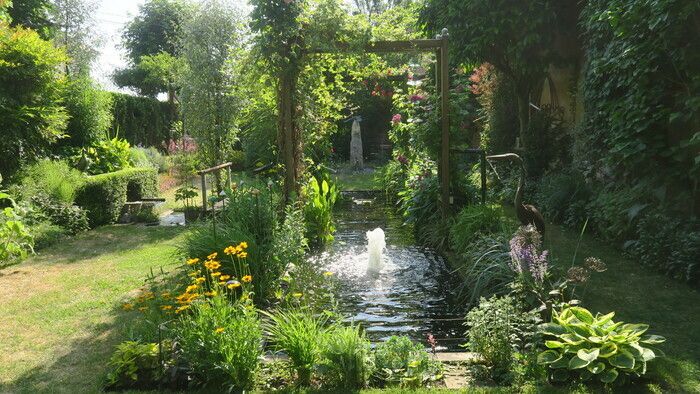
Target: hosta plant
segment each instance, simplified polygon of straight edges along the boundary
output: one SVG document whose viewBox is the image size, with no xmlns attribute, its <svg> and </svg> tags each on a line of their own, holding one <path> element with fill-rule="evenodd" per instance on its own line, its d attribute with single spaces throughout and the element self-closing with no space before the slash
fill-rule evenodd
<svg viewBox="0 0 700 394">
<path fill-rule="evenodd" d="M 547 365 L 551 372 L 550 377 L 555 381 L 565 381 L 578 378 L 585 381 L 595 379 L 603 383 L 611 383 L 617 380 L 619 376 L 640 376 L 646 373 L 647 363 L 654 359 L 659 351 L 651 347 L 665 341 L 663 337 L 656 335 L 644 335 L 650 326 L 643 324 L 625 324 L 621 322 L 613 322 L 614 312 L 594 315 L 583 307 L 568 307 L 559 312 L 553 311 L 552 322 L 543 324 L 539 327 L 545 339 L 544 345 L 548 349 L 538 354 L 538 363 Z"/>
</svg>

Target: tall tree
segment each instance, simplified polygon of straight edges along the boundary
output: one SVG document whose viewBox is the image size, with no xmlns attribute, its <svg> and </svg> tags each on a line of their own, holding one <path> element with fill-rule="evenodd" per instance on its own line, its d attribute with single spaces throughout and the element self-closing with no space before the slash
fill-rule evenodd
<svg viewBox="0 0 700 394">
<path fill-rule="evenodd" d="M 23 26 L 31 29 L 35 31 L 44 39 L 50 39 L 53 35 L 53 25 L 50 14 L 51 10 L 51 0 L 15 0 L 10 2 L 9 15 L 11 19 L 11 27 Z"/>
<path fill-rule="evenodd" d="M 235 116 L 239 113 L 242 101 L 235 82 L 238 78 L 236 70 L 246 37 L 241 12 L 228 0 L 207 0 L 199 6 L 184 26 L 183 55 L 187 68 L 183 76 L 182 89 L 183 112 L 188 124 L 188 130 L 197 141 L 204 163 L 209 166 L 221 164 L 232 149 L 236 138 Z M 217 187 L 221 189 L 221 178 L 217 174 Z"/>
<path fill-rule="evenodd" d="M 0 172 L 4 175 L 13 175 L 23 162 L 34 160 L 44 154 L 51 143 L 64 136 L 67 116 L 62 100 L 65 81 L 57 67 L 67 60 L 63 51 L 54 47 L 51 42 L 42 39 L 37 32 L 21 27 L 12 28 L 0 22 L 0 129 L 2 133 L 0 140 Z"/>
<path fill-rule="evenodd" d="M 168 86 L 157 79 L 149 76 L 148 71 L 140 66 L 143 56 L 152 56 L 164 53 L 177 57 L 179 53 L 179 44 L 181 37 L 183 21 L 187 19 L 189 5 L 184 0 L 149 0 L 140 7 L 139 13 L 132 21 L 127 24 L 122 36 L 124 46 L 127 51 L 130 64 L 128 68 L 117 71 L 114 76 L 115 82 L 118 86 L 132 88 L 142 95 L 153 96 L 163 92 L 168 92 Z"/>
<path fill-rule="evenodd" d="M 94 14 L 97 8 L 97 2 L 93 0 L 54 0 L 52 10 L 55 32 L 54 41 L 57 46 L 64 48 L 70 59 L 65 68 L 67 75 L 84 74 L 89 74 L 91 65 L 98 53 L 97 48 L 99 41 L 99 37 L 96 32 Z"/>
</svg>

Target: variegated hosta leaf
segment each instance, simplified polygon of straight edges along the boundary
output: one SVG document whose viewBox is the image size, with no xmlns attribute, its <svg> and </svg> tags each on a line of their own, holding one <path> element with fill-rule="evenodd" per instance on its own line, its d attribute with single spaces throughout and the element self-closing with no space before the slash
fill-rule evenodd
<svg viewBox="0 0 700 394">
<path fill-rule="evenodd" d="M 583 368 L 587 366 L 591 363 L 591 361 L 585 360 L 575 355 L 569 361 L 568 368 L 571 369 L 578 369 Z"/>
<path fill-rule="evenodd" d="M 573 315 L 581 322 L 588 324 L 593 324 L 594 320 L 594 317 L 591 312 L 584 308 L 580 307 L 572 307 L 568 309 L 572 315 Z"/>
<path fill-rule="evenodd" d="M 545 346 L 550 349 L 561 348 L 565 347 L 565 344 L 558 341 L 549 340 L 545 341 Z"/>
<path fill-rule="evenodd" d="M 599 357 L 603 358 L 607 358 L 612 356 L 616 354 L 618 350 L 618 346 L 614 343 L 608 342 L 601 347 Z"/>
<path fill-rule="evenodd" d="M 591 373 L 595 374 L 599 374 L 605 370 L 605 363 L 599 361 L 589 365 L 587 368 Z"/>
<path fill-rule="evenodd" d="M 629 351 L 625 350 L 620 350 L 618 353 L 608 359 L 609 363 L 614 366 L 623 369 L 633 369 L 635 365 L 635 359 Z"/>
<path fill-rule="evenodd" d="M 615 312 L 611 312 L 602 316 L 599 314 L 596 316 L 594 324 L 598 326 L 603 326 L 611 321 L 614 316 L 615 316 Z"/>
<path fill-rule="evenodd" d="M 547 350 L 538 354 L 537 358 L 537 362 L 540 364 L 550 364 L 555 362 L 562 358 L 561 354 L 553 350 Z"/>
<path fill-rule="evenodd" d="M 589 364 L 597 359 L 600 352 L 600 349 L 596 348 L 594 349 L 582 349 L 578 350 L 577 355 L 580 359 L 587 361 Z"/>
<path fill-rule="evenodd" d="M 544 323 L 539 326 L 539 328 L 540 332 L 546 335 L 558 336 L 566 333 L 566 329 L 560 325 L 555 323 Z"/>
<path fill-rule="evenodd" d="M 665 342 L 665 338 L 661 336 L 657 335 L 646 335 L 641 338 L 639 342 L 641 343 L 653 345 L 655 344 L 659 344 Z"/>
</svg>

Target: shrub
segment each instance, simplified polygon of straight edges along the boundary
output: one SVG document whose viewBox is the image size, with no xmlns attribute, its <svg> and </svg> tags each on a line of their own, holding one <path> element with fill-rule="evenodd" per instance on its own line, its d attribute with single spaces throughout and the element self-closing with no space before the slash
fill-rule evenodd
<svg viewBox="0 0 700 394">
<path fill-rule="evenodd" d="M 336 326 L 326 334 L 322 349 L 323 369 L 323 374 L 327 382 L 333 386 L 348 389 L 358 389 L 366 386 L 372 371 L 372 362 L 369 342 L 359 326 L 353 326 L 348 327 Z"/>
<path fill-rule="evenodd" d="M 489 368 L 490 377 L 498 381 L 507 381 L 510 377 L 512 367 L 514 363 L 514 353 L 521 351 L 533 340 L 532 336 L 535 331 L 535 326 L 538 318 L 534 312 L 524 313 L 513 298 L 509 296 L 498 297 L 494 296 L 488 299 L 482 298 L 478 306 L 470 311 L 467 315 L 465 323 L 468 327 L 467 336 L 468 340 L 467 347 L 471 350 L 480 354 Z"/>
<path fill-rule="evenodd" d="M 333 208 L 339 195 L 337 188 L 328 174 L 324 172 L 320 177 L 311 176 L 305 189 L 306 201 L 304 209 L 306 228 L 306 235 L 312 244 L 321 245 L 332 241 L 335 229 L 332 216 Z"/>
<path fill-rule="evenodd" d="M 219 293 L 213 297 L 203 301 L 191 303 L 192 313 L 185 315 L 176 329 L 178 341 L 181 347 L 182 356 L 189 366 L 191 372 L 196 381 L 215 390 L 247 390 L 252 388 L 262 355 L 262 330 L 256 314 L 239 303 L 231 303 L 225 295 Z"/>
<path fill-rule="evenodd" d="M 52 245 L 59 241 L 67 232 L 60 226 L 47 222 L 41 222 L 32 226 L 31 226 L 29 230 L 34 239 L 34 246 L 36 250 L 42 249 Z"/>
<path fill-rule="evenodd" d="M 66 130 L 67 138 L 59 140 L 59 146 L 81 147 L 96 144 L 107 132 L 112 122 L 112 102 L 111 93 L 103 90 L 87 76 L 78 76 L 77 78 L 71 79 L 67 85 L 65 100 L 66 109 L 70 117 Z"/>
<path fill-rule="evenodd" d="M 18 263 L 25 259 L 29 254 L 34 252 L 33 248 L 34 240 L 31 234 L 22 222 L 15 209 L 15 203 L 7 193 L 0 191 L 0 201 L 5 200 L 9 200 L 12 206 L 4 208 L 0 217 L 0 267 L 2 267 Z"/>
<path fill-rule="evenodd" d="M 267 326 L 267 331 L 275 349 L 284 352 L 290 359 L 292 367 L 296 373 L 299 384 L 306 386 L 310 384 L 313 370 L 319 361 L 321 354 L 321 344 L 326 331 L 327 315 L 313 316 L 309 310 L 298 310 L 280 311 L 268 314 L 270 322 Z"/>
<path fill-rule="evenodd" d="M 534 197 L 538 207 L 545 216 L 554 223 L 564 223 L 573 227 L 579 227 L 586 219 L 585 206 L 591 198 L 591 192 L 582 174 L 572 171 L 554 172 L 545 174 L 537 183 L 536 192 Z"/>
<path fill-rule="evenodd" d="M 646 373 L 647 363 L 656 357 L 656 352 L 648 345 L 655 345 L 664 342 L 664 338 L 657 335 L 643 335 L 650 327 L 645 324 L 626 324 L 613 322 L 614 312 L 604 315 L 599 314 L 595 316 L 586 309 L 579 307 L 568 307 L 558 313 L 554 311 L 551 322 L 540 325 L 540 330 L 545 336 L 544 346 L 549 348 L 538 355 L 538 363 L 549 366 L 552 380 L 561 382 L 577 378 L 588 380 L 595 378 L 603 383 L 613 383 L 621 373 L 625 376 L 640 376 Z"/>
<path fill-rule="evenodd" d="M 134 341 L 125 341 L 118 345 L 109 362 L 110 371 L 107 376 L 107 389 L 151 389 L 156 388 L 163 377 L 164 373 L 164 367 L 161 363 L 161 358 L 159 350 L 159 345 L 156 343 L 142 343 Z"/>
<path fill-rule="evenodd" d="M 234 171 L 241 171 L 245 168 L 246 156 L 244 151 L 238 150 L 234 150 L 229 153 L 228 157 L 228 161 L 232 163 L 231 169 Z"/>
<path fill-rule="evenodd" d="M 136 167 L 155 168 L 160 173 L 167 171 L 168 165 L 166 158 L 154 147 L 145 148 L 140 146 L 130 147 L 130 161 L 133 166 Z"/>
<path fill-rule="evenodd" d="M 77 163 L 77 167 L 88 173 L 93 175 L 102 174 L 113 172 L 131 167 L 130 145 L 126 140 L 115 137 L 116 138 L 102 140 L 93 145 L 83 149 Z"/>
<path fill-rule="evenodd" d="M 138 200 L 142 198 L 153 197 L 158 193 L 158 181 L 156 171 L 152 169 L 132 168 L 114 172 L 88 177 L 84 185 L 77 191 L 76 204 L 87 210 L 91 227 L 117 222 L 125 202 Z"/>
<path fill-rule="evenodd" d="M 690 283 L 698 284 L 698 273 L 700 273 L 700 232 L 698 224 L 688 220 L 684 221 L 673 218 L 662 212 L 656 211 L 643 216 L 639 222 L 637 228 L 639 239 L 628 244 L 630 252 L 644 264 L 656 268 L 670 276 L 688 281 Z"/>
<path fill-rule="evenodd" d="M 412 342 L 407 336 L 392 336 L 388 340 L 377 345 L 375 349 L 375 372 L 372 379 L 381 386 L 420 387 L 439 379 L 441 375 L 441 367 L 439 362 L 432 360 L 422 345 Z"/>
<path fill-rule="evenodd" d="M 67 233 L 72 235 L 89 229 L 89 222 L 87 212 L 83 209 L 77 206 L 64 203 L 60 201 L 55 201 L 43 194 L 37 194 L 31 198 L 31 203 L 44 215 L 48 218 L 51 223 L 65 229 Z"/>
<path fill-rule="evenodd" d="M 21 190 L 22 194 L 25 198 L 34 196 L 38 194 L 42 194 L 46 195 L 52 199 L 69 204 L 74 201 L 77 190 L 85 180 L 85 176 L 79 171 L 73 168 L 66 161 L 61 161 L 44 159 L 25 168 L 23 174 L 21 185 Z"/>
<path fill-rule="evenodd" d="M 450 228 L 450 247 L 457 253 L 464 253 L 472 250 L 472 243 L 482 235 L 494 234 L 505 230 L 506 225 L 504 215 L 501 207 L 494 205 L 479 205 L 466 206 L 455 218 Z"/>
<path fill-rule="evenodd" d="M 642 215 L 640 215 L 651 203 L 649 194 L 647 189 L 648 185 L 640 185 L 630 188 L 610 188 L 599 192 L 591 201 L 588 207 L 590 214 L 591 221 L 596 231 L 603 237 L 620 242 L 635 239 L 636 227 Z"/>
</svg>

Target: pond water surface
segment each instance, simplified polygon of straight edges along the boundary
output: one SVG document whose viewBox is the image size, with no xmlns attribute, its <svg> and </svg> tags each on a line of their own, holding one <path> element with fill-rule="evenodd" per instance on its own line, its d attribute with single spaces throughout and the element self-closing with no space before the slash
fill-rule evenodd
<svg viewBox="0 0 700 394">
<path fill-rule="evenodd" d="M 439 349 L 460 350 L 459 345 L 464 343 L 463 318 L 466 312 L 464 305 L 456 297 L 457 275 L 451 273 L 444 259 L 432 250 L 416 246 L 410 226 L 405 226 L 402 220 L 386 202 L 383 193 L 367 192 L 343 192 L 344 197 L 335 208 L 336 231 L 334 243 L 324 252 L 312 258 L 325 269 L 335 273 L 339 282 L 339 302 L 341 310 L 349 319 L 362 324 L 371 340 L 375 342 L 384 340 L 393 335 L 409 335 L 413 340 L 426 344 L 426 337 L 430 333 L 437 339 Z M 374 273 L 367 271 L 368 257 L 366 232 L 381 227 L 386 235 L 386 249 L 381 270 Z"/>
</svg>

